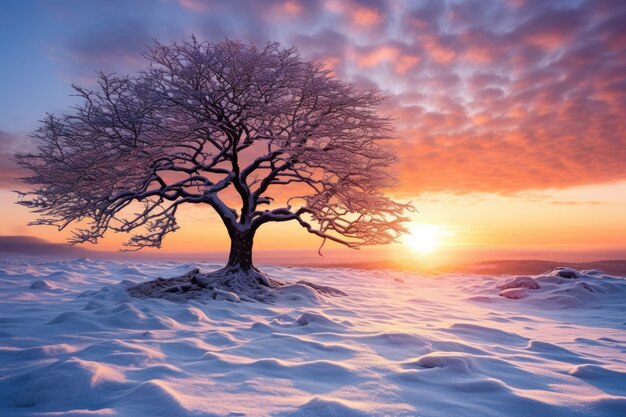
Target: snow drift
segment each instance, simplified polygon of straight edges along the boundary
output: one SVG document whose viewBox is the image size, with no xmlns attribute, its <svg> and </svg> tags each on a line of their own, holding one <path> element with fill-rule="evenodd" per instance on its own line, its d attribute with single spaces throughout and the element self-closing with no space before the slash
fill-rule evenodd
<svg viewBox="0 0 626 417">
<path fill-rule="evenodd" d="M 532 277 L 495 277 L 458 274 L 427 278 L 407 272 L 267 267 L 269 276 L 294 284 L 276 290 L 275 304 L 196 299 L 185 302 L 129 297 L 127 287 L 158 277 L 173 277 L 183 274 L 197 265 L 169 262 L 154 264 L 91 261 L 49 262 L 6 258 L 0 262 L 0 415 L 5 416 L 315 416 L 382 416 L 463 417 L 540 416 L 561 417 L 623 416 L 626 404 L 626 280 L 596 271 L 579 271 L 563 268 Z M 311 285 L 331 285 L 349 296 L 331 297 L 312 290 Z M 215 265 L 201 264 L 201 270 L 216 269 Z M 526 296 L 508 297 L 512 292 Z"/>
</svg>

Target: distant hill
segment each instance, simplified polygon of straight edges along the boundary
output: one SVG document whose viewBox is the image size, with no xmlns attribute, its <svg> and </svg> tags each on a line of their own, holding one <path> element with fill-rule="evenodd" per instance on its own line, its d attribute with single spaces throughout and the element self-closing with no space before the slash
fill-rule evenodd
<svg viewBox="0 0 626 417">
<path fill-rule="evenodd" d="M 605 260 L 575 263 L 571 262 L 562 262 L 539 260 L 499 260 L 494 261 L 488 261 L 467 265 L 466 272 L 477 274 L 523 274 L 536 275 L 553 269 L 560 266 L 566 266 L 581 270 L 587 270 L 594 269 L 601 270 L 610 275 L 626 275 L 626 260 Z"/>
<path fill-rule="evenodd" d="M 605 260 L 586 262 L 565 262 L 541 260 L 494 260 L 474 263 L 464 263 L 433 267 L 425 267 L 418 264 L 400 263 L 389 261 L 361 262 L 343 262 L 323 264 L 319 263 L 305 263 L 306 266 L 323 268 L 381 269 L 406 270 L 432 274 L 451 273 L 460 273 L 492 275 L 538 275 L 560 266 L 566 266 L 581 270 L 599 269 L 610 275 L 626 276 L 626 260 Z"/>
<path fill-rule="evenodd" d="M 94 254 L 94 251 L 62 243 L 53 243 L 40 238 L 29 236 L 0 236 L 0 253 L 16 253 L 28 255 L 54 255 L 77 256 L 86 256 Z"/>
<path fill-rule="evenodd" d="M 260 260 L 259 265 L 267 264 L 291 266 L 305 266 L 317 268 L 389 269 L 402 270 L 410 270 L 418 272 L 435 274 L 452 272 L 491 275 L 536 275 L 553 269 L 559 266 L 568 266 L 579 270 L 590 269 L 599 269 L 611 275 L 617 275 L 626 276 L 626 260 L 604 260 L 588 262 L 566 262 L 543 260 L 495 260 L 472 263 L 463 263 L 434 267 L 426 267 L 417 263 L 385 261 L 355 262 L 346 261 L 332 262 L 318 262 L 302 259 L 295 260 L 290 258 L 280 259 L 280 253 L 263 261 L 266 254 Z M 179 259 L 223 262 L 225 254 L 213 253 L 202 254 L 142 253 L 123 254 L 91 250 L 76 246 L 72 246 L 62 243 L 53 243 L 41 238 L 29 236 L 0 236 L 0 253 L 12 253 L 26 255 L 43 256 L 47 255 L 69 257 L 109 258 L 131 260 Z"/>
</svg>

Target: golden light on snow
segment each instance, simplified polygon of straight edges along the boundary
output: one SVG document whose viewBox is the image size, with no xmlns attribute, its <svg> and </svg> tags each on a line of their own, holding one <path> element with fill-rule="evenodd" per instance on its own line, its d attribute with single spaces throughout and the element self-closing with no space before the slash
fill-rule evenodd
<svg viewBox="0 0 626 417">
<path fill-rule="evenodd" d="M 421 254 L 428 254 L 436 251 L 442 245 L 442 238 L 446 233 L 440 226 L 432 224 L 415 224 L 409 227 L 409 233 L 405 236 L 405 244 L 412 250 Z"/>
</svg>

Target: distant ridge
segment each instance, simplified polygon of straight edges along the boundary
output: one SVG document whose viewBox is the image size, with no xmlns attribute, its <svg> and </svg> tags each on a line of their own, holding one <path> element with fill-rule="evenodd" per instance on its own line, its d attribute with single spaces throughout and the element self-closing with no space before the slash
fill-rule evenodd
<svg viewBox="0 0 626 417">
<path fill-rule="evenodd" d="M 41 238 L 30 236 L 0 236 L 0 252 L 5 253 L 16 253 L 28 255 L 53 255 L 80 256 L 93 255 L 94 251 L 62 243 L 53 243 Z"/>
<path fill-rule="evenodd" d="M 431 266 L 423 265 L 416 261 L 407 260 L 399 262 L 381 260 L 377 261 L 338 261 L 320 262 L 308 259 L 283 259 L 278 254 L 269 258 L 259 257 L 258 265 L 277 265 L 299 267 L 327 268 L 374 269 L 386 269 L 414 271 L 427 274 L 458 273 L 493 275 L 537 275 L 553 269 L 559 266 L 568 266 L 579 270 L 592 269 L 597 269 L 611 275 L 626 276 L 626 260 L 603 260 L 582 262 L 540 260 L 536 259 L 518 260 L 492 260 L 476 262 L 461 262 L 448 265 Z M 48 255 L 66 257 L 81 257 L 152 261 L 157 259 L 162 260 L 214 261 L 218 263 L 223 263 L 224 253 L 194 253 L 190 254 L 154 253 L 121 253 L 92 250 L 63 243 L 53 243 L 39 237 L 15 235 L 17 236 L 0 236 L 0 254 L 17 254 L 37 256 L 43 256 Z"/>
<path fill-rule="evenodd" d="M 610 275 L 626 275 L 626 260 L 602 260 L 596 261 L 575 263 L 571 262 L 561 262 L 541 260 L 496 260 L 494 261 L 485 261 L 466 266 L 469 273 L 480 274 L 522 274 L 537 275 L 553 269 L 560 266 L 566 266 L 581 270 L 587 270 L 594 269 L 601 270 Z"/>
<path fill-rule="evenodd" d="M 626 276 L 626 260 L 604 260 L 585 262 L 534 260 L 491 260 L 474 263 L 463 263 L 433 267 L 428 267 L 417 264 L 412 264 L 387 261 L 363 262 L 342 262 L 326 264 L 306 263 L 302 265 L 317 268 L 381 269 L 404 270 L 431 274 L 452 273 L 450 272 L 460 273 L 493 275 L 514 275 L 519 274 L 538 275 L 560 266 L 566 266 L 581 270 L 598 269 L 610 275 Z"/>
</svg>

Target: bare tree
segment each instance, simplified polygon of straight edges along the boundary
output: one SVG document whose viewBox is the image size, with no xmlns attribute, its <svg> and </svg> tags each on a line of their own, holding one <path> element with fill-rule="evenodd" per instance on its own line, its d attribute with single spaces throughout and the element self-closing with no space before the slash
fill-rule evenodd
<svg viewBox="0 0 626 417">
<path fill-rule="evenodd" d="M 260 47 L 229 40 L 217 43 L 200 42 L 194 38 L 182 43 L 156 44 L 144 54 L 150 65 L 135 77 L 100 74 L 97 90 L 73 86 L 81 102 L 69 115 L 48 115 L 35 135 L 40 144 L 35 152 L 17 155 L 18 163 L 34 172 L 26 181 L 34 187 L 18 202 L 41 214 L 36 224 L 54 225 L 61 229 L 77 222 L 72 243 L 95 242 L 108 230 L 134 233 L 126 244 L 129 248 L 160 247 L 165 236 L 178 229 L 176 214 L 181 204 L 205 204 L 211 206 L 225 225 L 232 242 L 226 272 L 239 274 L 252 285 L 273 285 L 253 267 L 252 249 L 255 232 L 265 223 L 295 221 L 311 234 L 354 248 L 363 245 L 391 243 L 405 230 L 403 212 L 410 206 L 392 201 L 383 192 L 394 183 L 389 170 L 395 159 L 389 139 L 391 131 L 390 122 L 375 111 L 382 98 L 379 91 L 366 91 L 334 78 L 321 64 L 303 61 L 294 48 L 282 49 L 276 42 Z"/>
</svg>

